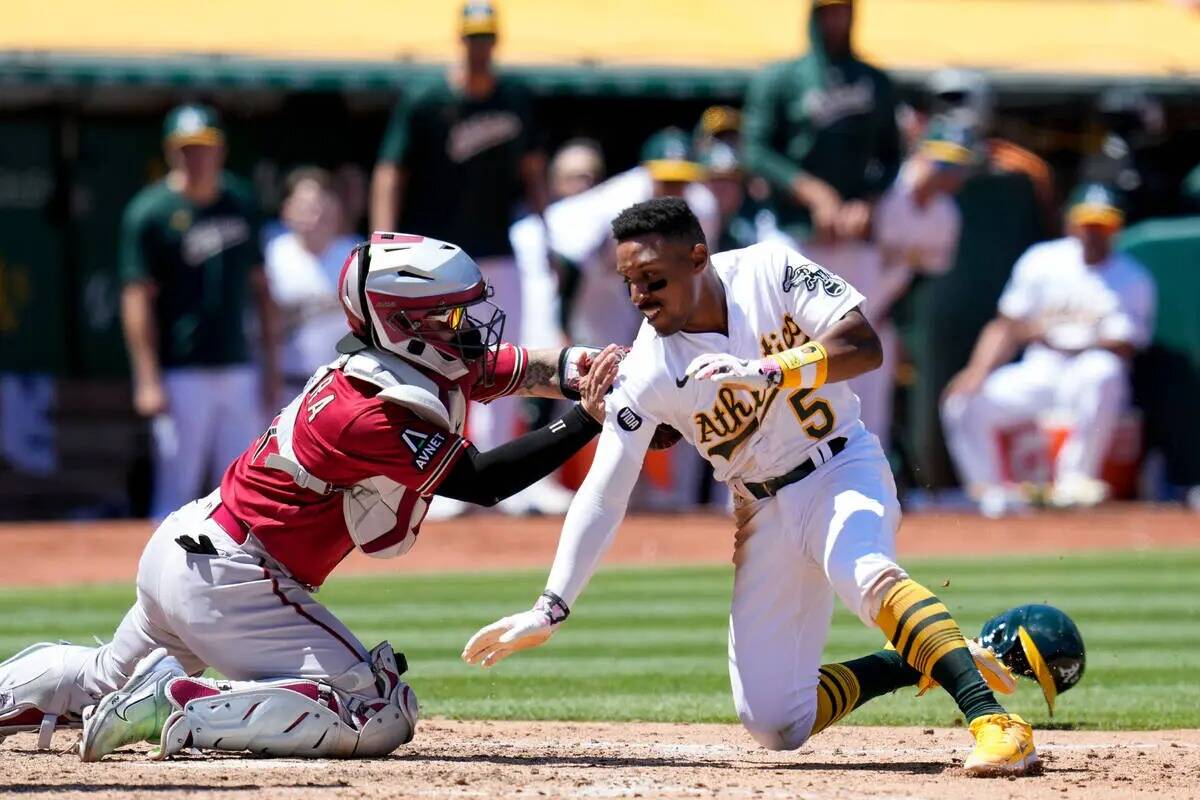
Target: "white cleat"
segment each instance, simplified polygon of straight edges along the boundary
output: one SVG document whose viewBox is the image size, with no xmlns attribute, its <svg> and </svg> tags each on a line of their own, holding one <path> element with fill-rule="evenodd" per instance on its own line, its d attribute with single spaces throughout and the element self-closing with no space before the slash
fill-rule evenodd
<svg viewBox="0 0 1200 800">
<path fill-rule="evenodd" d="M 171 680 L 185 675 L 179 662 L 168 655 L 165 648 L 159 648 L 141 660 L 124 686 L 101 699 L 100 703 L 85 710 L 80 748 L 81 761 L 94 762 L 126 745 L 143 741 L 157 741 L 169 716 L 174 709 L 166 695 L 166 689 Z"/>
</svg>

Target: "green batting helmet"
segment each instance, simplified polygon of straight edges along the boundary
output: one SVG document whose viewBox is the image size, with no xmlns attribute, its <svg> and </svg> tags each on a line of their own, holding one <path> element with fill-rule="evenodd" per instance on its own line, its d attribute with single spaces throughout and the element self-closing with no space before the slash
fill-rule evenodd
<svg viewBox="0 0 1200 800">
<path fill-rule="evenodd" d="M 980 632 L 980 643 L 991 650 L 1016 674 L 1034 679 L 1040 685 L 1052 715 L 1056 697 L 1076 684 L 1084 673 L 1086 654 L 1084 643 L 1078 628 L 1068 615 L 1053 606 L 1041 604 L 1029 604 L 1010 609 L 987 621 Z"/>
</svg>

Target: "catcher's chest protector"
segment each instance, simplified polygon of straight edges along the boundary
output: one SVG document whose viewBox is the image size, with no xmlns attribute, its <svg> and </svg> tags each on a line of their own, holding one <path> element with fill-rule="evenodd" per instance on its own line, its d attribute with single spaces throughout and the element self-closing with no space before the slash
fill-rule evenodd
<svg viewBox="0 0 1200 800">
<path fill-rule="evenodd" d="M 466 419 L 466 397 L 457 385 L 449 390 L 446 403 L 441 400 L 437 384 L 398 357 L 375 351 L 344 356 L 321 368 L 309 379 L 304 391 L 283 410 L 276 425 L 277 453 L 268 456 L 265 466 L 287 472 L 298 486 L 322 494 L 341 492 L 345 524 L 355 545 L 369 556 L 388 559 L 406 553 L 416 541 L 416 529 L 425 515 L 429 500 L 413 490 L 384 476 L 366 478 L 352 486 L 337 486 L 315 475 L 301 463 L 292 445 L 297 417 L 309 392 L 336 370 L 380 388 L 379 397 L 405 407 L 422 419 L 460 436 Z"/>
</svg>

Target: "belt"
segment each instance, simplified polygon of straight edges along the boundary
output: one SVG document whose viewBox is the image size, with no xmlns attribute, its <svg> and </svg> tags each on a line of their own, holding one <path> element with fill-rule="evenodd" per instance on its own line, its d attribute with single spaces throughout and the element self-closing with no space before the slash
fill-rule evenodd
<svg viewBox="0 0 1200 800">
<path fill-rule="evenodd" d="M 236 543 L 241 544 L 245 542 L 250 529 L 248 525 L 236 517 L 222 502 L 216 506 L 210 514 L 210 518 Z"/>
<path fill-rule="evenodd" d="M 759 483 L 744 483 L 745 490 L 758 499 L 764 499 L 775 495 L 780 489 L 806 478 L 821 465 L 811 458 L 784 474 Z M 834 457 L 844 450 L 847 443 L 846 437 L 839 437 L 829 441 L 827 445 L 831 453 L 830 458 Z"/>
</svg>

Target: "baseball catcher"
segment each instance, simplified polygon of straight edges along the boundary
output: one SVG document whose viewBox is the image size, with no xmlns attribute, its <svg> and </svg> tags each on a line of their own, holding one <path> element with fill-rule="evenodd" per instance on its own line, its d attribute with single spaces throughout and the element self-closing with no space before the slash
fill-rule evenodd
<svg viewBox="0 0 1200 800">
<path fill-rule="evenodd" d="M 186 748 L 311 757 L 367 757 L 384 755 L 412 739 L 418 717 L 417 697 L 402 679 L 406 660 L 386 642 L 368 650 L 312 593 L 355 547 L 373 558 L 404 555 L 416 543 L 429 500 L 435 493 L 488 506 L 549 474 L 600 431 L 604 395 L 616 374 L 617 348 L 528 351 L 501 341 L 505 313 L 489 302 L 490 291 L 474 261 L 456 245 L 415 235 L 376 233 L 347 256 L 338 289 L 352 331 L 338 345 L 339 358 L 320 368 L 259 439 L 227 468 L 218 490 L 173 512 L 152 535 L 139 562 L 136 599 L 109 644 L 98 647 L 37 643 L 0 665 L 0 735 L 38 729 L 45 748 L 56 726 L 82 727 L 81 757 L 92 762 L 133 741 L 158 742 L 152 757 L 165 758 Z M 581 401 L 549 425 L 484 453 L 462 437 L 468 401 L 487 401 L 510 394 L 576 398 Z M 221 681 L 198 678 L 208 666 L 227 676 Z"/>
</svg>

